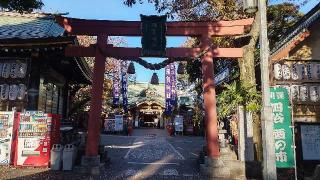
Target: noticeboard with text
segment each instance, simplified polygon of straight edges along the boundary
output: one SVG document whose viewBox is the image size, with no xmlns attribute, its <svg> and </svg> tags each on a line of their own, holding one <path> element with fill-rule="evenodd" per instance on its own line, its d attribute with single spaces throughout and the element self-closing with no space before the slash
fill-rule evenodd
<svg viewBox="0 0 320 180">
<path fill-rule="evenodd" d="M 291 113 L 289 105 L 289 98 L 288 91 L 284 88 L 270 88 L 270 96 L 271 94 L 270 100 L 272 108 L 272 114 L 274 125 L 273 132 L 275 145 L 275 149 L 276 167 L 279 168 L 290 168 L 294 167 L 294 155 L 292 143 L 293 143 L 293 138 L 291 122 Z"/>
<path fill-rule="evenodd" d="M 175 130 L 175 131 L 179 132 L 183 132 L 183 116 L 179 115 L 177 115 L 174 120 Z"/>
<path fill-rule="evenodd" d="M 304 124 L 300 126 L 301 130 L 301 140 L 302 148 L 303 160 L 315 160 L 319 161 L 320 159 L 320 125 L 318 124 Z"/>
<path fill-rule="evenodd" d="M 142 45 L 142 49 L 141 56 L 148 57 L 164 57 L 166 54 L 166 20 L 167 16 L 149 16 L 141 15 L 141 19 L 142 25 L 141 23 L 142 36 L 141 41 Z"/>
</svg>

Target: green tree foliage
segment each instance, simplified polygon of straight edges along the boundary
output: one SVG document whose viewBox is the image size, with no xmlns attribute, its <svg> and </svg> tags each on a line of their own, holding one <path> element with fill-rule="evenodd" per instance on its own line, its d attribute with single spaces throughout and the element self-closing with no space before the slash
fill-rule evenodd
<svg viewBox="0 0 320 180">
<path fill-rule="evenodd" d="M 35 9 L 39 9 L 44 5 L 42 1 L 40 0 L 0 0 L 0 7 L 5 8 L 3 9 L 14 10 L 22 13 L 23 12 L 31 12 Z"/>
<path fill-rule="evenodd" d="M 242 83 L 239 81 L 234 81 L 230 84 L 224 84 L 224 91 L 221 92 L 218 96 L 218 106 L 219 118 L 225 118 L 231 114 L 233 114 L 235 110 L 236 110 L 238 105 L 242 105 L 246 107 L 246 110 L 251 111 L 256 111 L 260 110 L 261 106 L 261 93 L 256 91 L 251 90 L 253 89 L 250 85 L 246 83 Z"/>
<path fill-rule="evenodd" d="M 255 14 L 247 14 L 243 12 L 242 5 L 242 0 L 194 0 L 190 1 L 180 0 L 148 0 L 149 3 L 154 3 L 156 10 L 167 14 L 180 20 L 204 21 L 208 20 L 212 21 L 219 20 L 231 20 L 251 17 Z M 274 45 L 282 36 L 302 15 L 299 11 L 299 5 L 302 5 L 306 2 L 298 2 L 293 0 L 285 1 L 276 0 L 268 2 L 273 4 L 268 7 L 268 22 L 270 46 L 271 49 Z M 250 81 L 251 85 L 234 86 L 242 88 L 236 88 L 233 90 L 239 90 L 238 95 L 243 96 L 250 93 L 254 95 L 257 94 L 256 87 L 254 69 L 254 60 L 252 60 L 248 65 L 248 59 L 256 59 L 256 63 L 259 63 L 259 56 L 253 56 L 258 54 L 258 43 L 259 29 L 255 28 L 251 35 L 252 37 L 249 45 L 246 50 L 247 56 L 241 61 L 239 61 L 240 73 L 246 73 L 242 75 L 243 82 Z M 195 83 L 198 95 L 202 94 L 202 83 L 201 62 L 197 60 L 187 62 L 187 72 L 189 75 L 189 81 Z M 212 41 L 216 46 L 223 47 L 233 47 L 237 46 L 237 43 L 233 37 L 213 37 Z M 219 72 L 226 66 L 228 59 L 215 59 L 215 72 Z M 199 45 L 199 41 L 197 39 L 193 39 L 186 45 L 189 47 L 195 47 Z M 142 3 L 147 1 L 138 1 L 130 0 L 125 2 L 126 5 L 131 6 L 137 3 Z M 252 98 L 242 97 L 244 99 L 257 103 L 259 96 L 253 96 Z M 234 101 L 236 102 L 231 102 L 232 98 L 229 98 L 230 101 L 224 100 L 227 105 L 237 103 L 244 104 L 236 99 Z M 246 101 L 246 105 L 252 106 L 252 104 Z M 226 86 L 226 91 L 230 91 L 231 89 Z M 229 107 L 222 103 L 218 103 L 222 106 Z M 250 66 L 250 72 L 247 70 Z M 231 107 L 230 111 L 235 108 Z M 252 52 L 252 56 L 248 55 Z M 249 106 L 247 109 L 251 109 Z"/>
<path fill-rule="evenodd" d="M 271 50 L 275 45 L 278 40 L 282 38 L 282 37 L 285 33 L 287 31 L 292 27 L 303 14 L 299 11 L 299 6 L 296 5 L 291 3 L 281 3 L 283 4 L 270 5 L 268 8 L 267 14 L 268 20 L 268 34 L 270 46 Z"/>
</svg>

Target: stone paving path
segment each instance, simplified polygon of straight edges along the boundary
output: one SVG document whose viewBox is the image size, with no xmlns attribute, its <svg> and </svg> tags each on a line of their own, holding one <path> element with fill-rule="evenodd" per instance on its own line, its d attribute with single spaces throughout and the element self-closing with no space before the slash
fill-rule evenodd
<svg viewBox="0 0 320 180">
<path fill-rule="evenodd" d="M 201 179 L 199 172 L 199 168 L 197 165 L 197 153 L 205 141 L 200 137 L 191 137 L 183 136 L 167 137 L 165 130 L 153 129 L 135 129 L 132 137 L 114 136 L 102 136 L 102 143 L 108 147 L 108 153 L 111 160 L 110 164 L 106 167 L 100 176 L 100 179 L 109 179 L 113 180 L 120 179 L 190 179 Z"/>
<path fill-rule="evenodd" d="M 178 160 L 184 160 L 185 158 L 163 137 L 151 137 L 145 136 L 147 137 L 137 137 L 132 145 L 136 145 L 138 147 L 130 149 L 125 157 L 125 159 L 132 160 L 144 161 L 152 163 L 154 161 L 158 161 L 167 158 Z"/>
<path fill-rule="evenodd" d="M 133 136 L 109 135 L 101 135 L 101 143 L 107 147 L 108 151 L 108 155 L 111 159 L 109 163 L 104 167 L 102 167 L 102 173 L 98 176 L 90 176 L 86 174 L 82 174 L 71 171 L 50 171 L 46 168 L 19 168 L 3 166 L 0 166 L 0 180 L 5 179 L 38 179 L 71 180 L 75 179 L 84 180 L 100 179 L 107 180 L 121 180 L 126 179 L 130 180 L 143 179 L 157 180 L 158 179 L 170 179 L 185 180 L 202 179 L 199 174 L 199 167 L 197 163 L 198 154 L 205 141 L 202 137 L 186 136 L 180 136 L 168 137 L 166 131 L 161 129 L 134 129 Z"/>
</svg>

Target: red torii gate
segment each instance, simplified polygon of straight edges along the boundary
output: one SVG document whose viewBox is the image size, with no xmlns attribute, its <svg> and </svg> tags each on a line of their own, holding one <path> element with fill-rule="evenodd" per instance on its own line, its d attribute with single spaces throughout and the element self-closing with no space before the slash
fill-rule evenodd
<svg viewBox="0 0 320 180">
<path fill-rule="evenodd" d="M 65 52 L 66 56 L 85 57 L 95 57 L 93 80 L 91 96 L 91 105 L 88 124 L 88 134 L 86 148 L 86 157 L 98 157 L 98 149 L 100 138 L 100 122 L 105 64 L 105 56 L 123 59 L 137 58 L 141 56 L 141 48 L 134 48 L 114 47 L 106 41 L 108 36 L 141 36 L 141 21 L 118 21 L 96 20 L 88 20 L 62 17 L 58 15 L 56 18 L 60 25 L 71 35 L 82 35 L 97 36 L 97 44 L 88 47 L 74 46 L 67 47 Z M 197 55 L 205 50 L 209 50 L 202 57 L 203 86 L 205 115 L 206 119 L 206 127 L 207 155 L 212 158 L 217 158 L 220 156 L 219 147 L 217 121 L 216 97 L 213 73 L 213 58 L 221 57 L 238 58 L 243 57 L 243 52 L 242 48 L 225 48 L 211 47 L 211 36 L 232 36 L 244 34 L 245 27 L 249 26 L 253 23 L 253 19 L 243 19 L 241 20 L 210 22 L 166 22 L 167 29 L 166 36 L 184 36 L 199 37 L 201 41 L 200 47 L 196 48 L 167 48 L 165 57 L 172 58 L 196 57 Z"/>
</svg>

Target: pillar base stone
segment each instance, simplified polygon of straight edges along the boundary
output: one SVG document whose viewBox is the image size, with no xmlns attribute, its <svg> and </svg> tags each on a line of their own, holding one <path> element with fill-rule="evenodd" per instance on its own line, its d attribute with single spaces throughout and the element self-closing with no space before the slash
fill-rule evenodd
<svg viewBox="0 0 320 180">
<path fill-rule="evenodd" d="M 245 172 L 245 164 L 242 162 L 235 160 L 226 160 L 219 158 L 215 158 L 205 157 L 205 159 L 204 164 L 200 164 L 200 171 L 201 175 L 205 177 L 207 179 L 240 179 L 238 180 L 246 179 Z"/>
<path fill-rule="evenodd" d="M 225 166 L 223 161 L 221 159 L 217 158 L 215 158 L 205 157 L 205 162 L 204 164 L 200 164 L 200 172 L 203 176 L 211 179 L 224 178 L 229 178 L 230 176 L 230 169 L 226 166 Z"/>
<path fill-rule="evenodd" d="M 98 156 L 82 156 L 81 163 L 82 166 L 86 166 L 90 167 L 95 166 L 99 166 L 100 164 L 100 155 L 96 155 Z"/>
<path fill-rule="evenodd" d="M 100 173 L 100 168 L 104 166 L 104 164 L 102 163 L 100 163 L 100 155 L 96 156 L 82 156 L 81 162 L 81 166 L 76 166 L 74 170 L 79 173 L 84 173 L 94 175 L 99 175 Z"/>
</svg>

